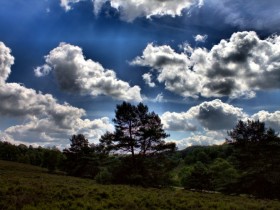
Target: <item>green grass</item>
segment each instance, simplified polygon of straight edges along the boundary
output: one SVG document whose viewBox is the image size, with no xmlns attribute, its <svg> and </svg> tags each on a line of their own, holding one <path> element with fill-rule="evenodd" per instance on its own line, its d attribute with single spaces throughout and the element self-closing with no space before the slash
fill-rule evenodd
<svg viewBox="0 0 280 210">
<path fill-rule="evenodd" d="M 12 162 L 0 161 L 0 210 L 19 209 L 32 209 L 36 210 L 45 209 L 49 209 L 53 210 L 60 209 L 74 210 L 79 209 L 126 209 L 131 210 L 144 209 L 174 209 L 178 210 L 183 209 L 226 209 L 232 210 L 239 209 L 250 209 L 254 210 L 261 209 L 280 209 L 280 201 L 260 200 L 245 197 L 235 196 L 227 196 L 220 194 L 212 194 L 192 192 L 179 189 L 159 189 L 135 187 L 120 185 L 100 185 L 91 180 L 75 178 L 61 175 L 52 175 L 47 173 L 44 169 L 27 165 Z"/>
</svg>

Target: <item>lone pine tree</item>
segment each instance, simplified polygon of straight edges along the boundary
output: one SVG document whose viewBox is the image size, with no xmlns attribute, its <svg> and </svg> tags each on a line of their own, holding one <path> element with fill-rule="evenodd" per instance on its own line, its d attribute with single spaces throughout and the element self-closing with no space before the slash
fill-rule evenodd
<svg viewBox="0 0 280 210">
<path fill-rule="evenodd" d="M 140 103 L 136 106 L 126 102 L 124 102 L 120 105 L 117 105 L 115 112 L 115 117 L 113 121 L 115 125 L 115 133 L 110 133 L 108 132 L 101 137 L 100 141 L 107 149 L 126 153 L 130 153 L 133 160 L 136 154 L 144 156 L 175 150 L 175 143 L 167 143 L 163 140 L 169 136 L 165 132 L 159 116 L 153 112 L 149 112 L 148 107 L 142 103 Z"/>
</svg>

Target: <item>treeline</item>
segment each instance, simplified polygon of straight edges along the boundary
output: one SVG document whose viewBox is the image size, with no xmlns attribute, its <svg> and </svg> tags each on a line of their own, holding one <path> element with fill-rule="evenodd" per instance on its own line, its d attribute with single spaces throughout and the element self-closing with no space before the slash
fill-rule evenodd
<svg viewBox="0 0 280 210">
<path fill-rule="evenodd" d="M 172 153 L 166 152 L 160 154 L 144 156 L 138 154 L 134 156 L 134 160 L 131 159 L 131 155 L 123 154 L 110 154 L 102 149 L 101 150 L 100 145 L 90 144 L 83 134 L 76 135 L 73 135 L 70 140 L 71 144 L 70 148 L 61 151 L 54 147 L 52 148 L 44 148 L 40 147 L 36 148 L 22 144 L 18 145 L 14 145 L 8 142 L 0 142 L 0 159 L 3 160 L 18 162 L 46 168 L 51 173 L 55 172 L 64 173 L 72 176 L 95 179 L 98 183 L 105 184 L 127 184 L 158 187 L 171 185 L 171 180 L 170 171 L 176 166 L 178 161 Z"/>
<path fill-rule="evenodd" d="M 10 144 L 9 142 L 4 142 L 0 141 L 0 159 L 2 160 L 13 161 L 22 163 L 29 164 L 46 168 L 51 172 L 56 171 L 54 170 L 62 169 L 65 159 L 65 157 L 62 152 L 55 147 L 51 148 L 45 148 L 41 147 L 35 148 L 31 146 L 27 147 L 26 145 L 22 144 L 18 145 L 18 146 Z"/>
<path fill-rule="evenodd" d="M 176 151 L 176 145 L 172 143 L 167 143 L 163 140 L 168 136 L 163 129 L 159 116 L 153 112 L 149 112 L 148 107 L 141 103 L 136 106 L 124 102 L 116 107 L 114 119 L 115 131 L 111 133 L 105 133 L 101 138 L 98 144 L 90 144 L 83 134 L 73 135 L 70 139 L 70 147 L 60 151 L 55 148 L 35 148 L 22 145 L 17 146 L 4 142 L 0 142 L 0 158 L 5 160 L 14 161 L 45 167 L 51 172 L 60 171 L 72 176 L 91 178 L 102 184 L 125 184 L 140 185 L 150 187 L 177 186 L 200 191 L 216 191 L 231 194 L 249 194 L 257 197 L 268 198 L 280 198 L 280 139 L 274 130 L 266 128 L 264 123 L 257 121 L 239 121 L 233 130 L 228 132 L 229 137 L 222 146 L 193 146 L 180 151 Z"/>
</svg>

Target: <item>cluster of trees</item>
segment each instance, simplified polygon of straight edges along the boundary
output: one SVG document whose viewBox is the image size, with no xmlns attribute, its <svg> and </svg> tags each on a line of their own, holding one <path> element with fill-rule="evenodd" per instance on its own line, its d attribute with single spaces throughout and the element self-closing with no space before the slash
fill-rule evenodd
<svg viewBox="0 0 280 210">
<path fill-rule="evenodd" d="M 250 121 L 244 122 L 240 121 L 233 130 L 229 132 L 230 139 L 227 141 L 234 146 L 235 156 L 238 161 L 238 168 L 241 172 L 240 178 L 234 186 L 233 184 L 231 191 L 235 191 L 241 193 L 248 193 L 262 197 L 269 197 L 273 198 L 280 197 L 280 164 L 279 166 L 280 158 L 280 139 L 273 129 L 270 128 L 266 129 L 264 122 L 254 121 Z"/>
<path fill-rule="evenodd" d="M 43 148 L 41 147 L 35 148 L 31 146 L 27 147 L 26 145 L 22 144 L 21 144 L 17 146 L 12 144 L 8 142 L 1 142 L 0 140 L 0 159 L 9 161 L 13 161 L 32 165 L 39 166 L 46 168 L 51 172 L 55 171 L 57 169 L 62 168 L 65 158 L 61 151 L 56 148 L 57 147 L 49 148 Z"/>
<path fill-rule="evenodd" d="M 81 134 L 72 136 L 71 140 L 71 145 L 69 149 L 65 149 L 63 152 L 66 157 L 65 169 L 69 174 L 78 176 L 95 177 L 100 183 L 121 183 L 138 184 L 148 186 L 160 186 L 169 184 L 170 180 L 169 173 L 170 169 L 175 166 L 172 162 L 170 154 L 175 152 L 176 147 L 175 143 L 167 143 L 163 140 L 168 136 L 163 129 L 159 116 L 153 112 L 149 112 L 148 107 L 141 103 L 136 106 L 124 102 L 120 105 L 117 105 L 115 112 L 115 117 L 113 121 L 115 125 L 115 132 L 111 133 L 107 132 L 101 138 L 99 144 L 93 145 L 89 145 L 88 140 Z"/>
<path fill-rule="evenodd" d="M 280 198 L 280 168 L 279 164 L 280 158 L 280 139 L 273 129 L 265 127 L 263 122 L 247 120 L 247 122 L 239 121 L 233 130 L 228 132 L 229 137 L 224 145 L 219 146 L 197 147 L 188 148 L 180 153 L 184 161 L 182 168 L 179 173 L 179 182 L 187 189 L 218 191 L 228 193 L 243 194 L 250 194 L 258 197 L 275 198 Z"/>
<path fill-rule="evenodd" d="M 62 152 L 54 148 L 34 148 L 23 145 L 15 146 L 5 142 L 0 142 L 0 158 L 6 160 L 27 163 L 48 168 L 51 171 L 59 170 L 73 176 L 93 178 L 100 183 L 107 184 L 114 183 L 131 184 L 147 186 L 156 186 L 177 185 L 189 189 L 215 191 L 238 194 L 244 193 L 266 198 L 280 198 L 280 139 L 273 129 L 265 127 L 263 122 L 247 120 L 247 122 L 239 121 L 235 128 L 228 132 L 229 137 L 223 145 L 215 146 L 193 146 L 177 152 L 175 143 L 167 143 L 163 140 L 168 136 L 163 129 L 159 116 L 153 112 L 149 112 L 148 107 L 141 103 L 134 105 L 124 102 L 116 107 L 114 120 L 115 131 L 105 133 L 100 139 L 99 144 L 90 144 L 83 134 L 74 135 L 70 138 L 71 146 Z"/>
<path fill-rule="evenodd" d="M 187 189 L 203 190 L 224 192 L 228 185 L 235 182 L 237 179 L 239 174 L 233 163 L 235 160 L 232 155 L 233 153 L 233 148 L 229 145 L 225 144 L 220 146 L 198 146 L 190 147 L 184 150 L 180 151 L 182 159 L 181 166 L 178 174 L 177 185 L 179 181 L 179 183 Z"/>
</svg>

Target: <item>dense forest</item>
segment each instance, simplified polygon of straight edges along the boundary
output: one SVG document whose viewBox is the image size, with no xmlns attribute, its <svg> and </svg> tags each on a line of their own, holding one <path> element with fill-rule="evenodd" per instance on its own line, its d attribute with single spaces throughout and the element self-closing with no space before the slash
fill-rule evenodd
<svg viewBox="0 0 280 210">
<path fill-rule="evenodd" d="M 105 133 L 100 139 L 99 144 L 90 144 L 83 134 L 73 135 L 70 139 L 71 146 L 61 151 L 55 148 L 32 147 L 21 144 L 17 146 L 6 142 L 0 142 L 0 159 L 30 164 L 47 168 L 49 172 L 94 179 L 100 184 L 119 184 L 140 185 L 146 187 L 159 187 L 176 186 L 198 191 L 216 191 L 228 194 L 246 194 L 263 198 L 280 198 L 280 139 L 275 131 L 270 128 L 266 128 L 264 123 L 259 121 L 239 121 L 235 127 L 230 131 L 223 145 L 203 146 L 193 146 L 177 152 L 175 143 L 167 143 L 163 140 L 168 136 L 163 129 L 159 116 L 153 112 L 149 112 L 148 107 L 141 103 L 135 106 L 125 102 L 116 107 L 114 120 L 115 129 L 113 133 Z"/>
</svg>

